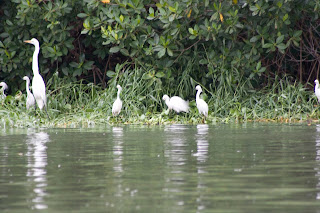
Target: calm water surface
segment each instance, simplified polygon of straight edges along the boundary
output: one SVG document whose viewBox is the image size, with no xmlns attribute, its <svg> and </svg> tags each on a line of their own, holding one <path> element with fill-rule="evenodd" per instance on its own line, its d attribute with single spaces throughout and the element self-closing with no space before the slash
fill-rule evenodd
<svg viewBox="0 0 320 213">
<path fill-rule="evenodd" d="M 184 212 L 320 212 L 320 126 L 248 124 L 246 125 L 224 125 L 214 126 L 202 125 L 192 126 L 176 125 L 155 127 L 139 126 L 127 126 L 86 129 L 11 129 L 0 130 L 0 212 L 162 212 L 167 213 Z"/>
</svg>

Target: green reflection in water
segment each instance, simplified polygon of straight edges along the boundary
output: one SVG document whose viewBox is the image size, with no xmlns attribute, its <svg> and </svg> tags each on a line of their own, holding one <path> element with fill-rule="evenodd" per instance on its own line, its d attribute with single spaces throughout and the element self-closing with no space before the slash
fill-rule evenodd
<svg viewBox="0 0 320 213">
<path fill-rule="evenodd" d="M 0 131 L 0 212 L 30 212 L 37 209 L 47 212 L 206 212 L 268 212 L 272 211 L 285 212 L 317 212 L 320 206 L 320 126 L 248 124 L 246 125 L 225 125 L 213 126 L 203 125 L 191 126 L 179 125 L 152 127 L 142 126 L 130 126 L 108 127 L 101 129 L 5 129 Z"/>
</svg>

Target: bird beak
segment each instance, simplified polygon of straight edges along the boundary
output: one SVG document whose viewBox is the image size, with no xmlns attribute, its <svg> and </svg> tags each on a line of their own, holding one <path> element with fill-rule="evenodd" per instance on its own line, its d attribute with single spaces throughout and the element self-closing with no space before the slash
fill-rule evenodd
<svg viewBox="0 0 320 213">
<path fill-rule="evenodd" d="M 23 42 L 27 43 L 31 43 L 31 40 L 26 40 Z"/>
</svg>

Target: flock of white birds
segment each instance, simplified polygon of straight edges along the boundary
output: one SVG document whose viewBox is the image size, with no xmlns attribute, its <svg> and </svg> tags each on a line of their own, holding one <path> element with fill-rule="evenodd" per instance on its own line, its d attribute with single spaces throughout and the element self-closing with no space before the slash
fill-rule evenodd
<svg viewBox="0 0 320 213">
<path fill-rule="evenodd" d="M 36 103 L 41 111 L 44 108 L 49 119 L 47 111 L 47 106 L 46 87 L 43 79 L 39 72 L 38 55 L 40 51 L 40 47 L 39 42 L 35 37 L 30 40 L 26 40 L 25 42 L 34 45 L 35 49 L 33 54 L 32 67 L 33 72 L 32 85 L 32 94 L 29 88 L 30 81 L 28 76 L 24 76 L 23 78 L 26 82 L 26 93 L 27 91 L 26 108 L 28 109 L 34 106 L 36 110 Z M 184 100 L 178 96 L 174 96 L 170 98 L 168 95 L 164 95 L 162 99 L 164 100 L 169 110 L 173 110 L 178 113 L 183 112 L 189 113 L 189 102 Z M 196 104 L 200 114 L 204 115 L 206 118 L 208 115 L 208 104 L 204 100 L 200 98 L 200 93 L 203 91 L 199 84 L 195 89 L 197 90 L 196 97 Z M 113 104 L 112 109 L 112 115 L 117 116 L 121 112 L 122 106 L 122 102 L 120 98 L 120 94 L 122 89 L 121 85 L 117 85 L 117 97 Z M 1 89 L 0 100 L 7 98 L 4 92 L 8 87 L 5 82 L 0 82 Z M 318 91 L 318 92 L 320 96 L 320 91 Z"/>
<path fill-rule="evenodd" d="M 49 119 L 47 111 L 46 90 L 45 84 L 42 77 L 39 73 L 38 56 L 40 49 L 39 41 L 35 37 L 30 40 L 23 41 L 32 44 L 35 46 L 32 63 L 33 76 L 32 83 L 32 93 L 30 92 L 29 87 L 30 81 L 28 77 L 24 76 L 23 78 L 26 82 L 26 90 L 27 94 L 26 107 L 28 109 L 33 106 L 34 106 L 36 110 L 36 102 L 40 110 L 44 108 Z M 183 112 L 189 113 L 189 102 L 184 100 L 178 96 L 174 96 L 170 98 L 168 95 L 164 95 L 162 99 L 164 100 L 169 110 L 173 110 L 178 113 Z M 208 116 L 208 105 L 203 99 L 199 98 L 202 91 L 201 85 L 197 85 L 195 89 L 197 90 L 196 97 L 196 105 L 200 114 L 206 117 Z M 121 85 L 117 85 L 117 97 L 113 104 L 112 108 L 112 112 L 113 116 L 117 116 L 121 112 L 122 106 L 122 102 L 120 98 L 120 94 L 122 89 Z M 0 90 L 0 101 L 6 98 L 4 91 L 9 88 L 5 82 L 0 82 L 1 89 Z M 320 91 L 318 78 L 314 81 L 315 85 L 315 89 L 314 87 L 315 94 L 320 104 Z"/>
</svg>

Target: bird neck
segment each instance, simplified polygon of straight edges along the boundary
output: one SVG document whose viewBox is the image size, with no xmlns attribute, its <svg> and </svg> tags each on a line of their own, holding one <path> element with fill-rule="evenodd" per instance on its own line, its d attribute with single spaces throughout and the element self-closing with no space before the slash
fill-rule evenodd
<svg viewBox="0 0 320 213">
<path fill-rule="evenodd" d="M 196 96 L 196 100 L 200 99 L 200 95 L 201 91 L 199 90 L 198 89 Z"/>
<path fill-rule="evenodd" d="M 26 80 L 26 89 L 28 93 L 29 90 L 29 80 Z"/>
<path fill-rule="evenodd" d="M 120 99 L 120 95 L 121 89 L 118 89 L 117 95 L 117 99 Z"/>
<path fill-rule="evenodd" d="M 319 83 L 316 83 L 315 88 L 318 89 L 319 87 Z"/>
<path fill-rule="evenodd" d="M 38 56 L 40 49 L 38 45 L 36 45 L 35 48 L 33 55 L 32 67 L 34 76 L 38 74 L 39 76 L 39 71 L 38 60 Z"/>
</svg>

